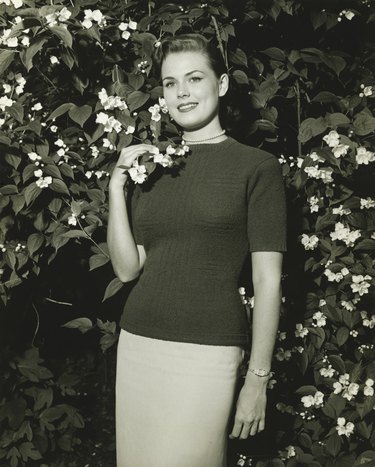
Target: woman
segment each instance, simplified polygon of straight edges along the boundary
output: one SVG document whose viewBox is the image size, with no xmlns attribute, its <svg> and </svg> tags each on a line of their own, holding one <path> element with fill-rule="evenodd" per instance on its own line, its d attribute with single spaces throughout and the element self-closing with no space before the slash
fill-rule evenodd
<svg viewBox="0 0 375 467">
<path fill-rule="evenodd" d="M 177 177 L 167 171 L 148 189 L 137 186 L 132 199 L 130 221 L 123 190 L 128 175 L 119 166 L 129 166 L 142 153 L 155 150 L 151 145 L 141 144 L 123 149 L 110 180 L 110 199 L 108 233 L 108 244 L 114 271 L 123 282 L 139 279 L 129 296 L 120 323 L 121 329 L 118 351 L 116 395 L 117 467 L 225 467 L 228 421 L 232 408 L 239 367 L 249 340 L 247 319 L 238 291 L 238 278 L 247 254 L 251 252 L 255 303 L 252 327 L 253 331 L 249 369 L 237 401 L 234 424 L 230 429 L 230 437 L 244 439 L 263 430 L 265 423 L 266 390 L 278 321 L 281 293 L 282 252 L 286 250 L 285 235 L 285 195 L 279 164 L 275 157 L 264 151 L 243 145 L 226 135 L 219 118 L 219 100 L 228 90 L 228 78 L 220 54 L 205 38 L 195 33 L 164 40 L 158 50 L 165 100 L 171 116 L 182 129 L 182 137 L 192 150 Z"/>
</svg>

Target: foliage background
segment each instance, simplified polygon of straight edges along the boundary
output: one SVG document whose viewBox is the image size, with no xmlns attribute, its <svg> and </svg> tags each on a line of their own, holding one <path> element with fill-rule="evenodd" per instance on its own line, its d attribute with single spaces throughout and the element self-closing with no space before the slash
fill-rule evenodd
<svg viewBox="0 0 375 467">
<path fill-rule="evenodd" d="M 116 328 L 123 302 L 132 286 L 114 279 L 105 242 L 108 176 L 121 148 L 145 140 L 165 148 L 165 136 L 178 139 L 178 130 L 164 113 L 148 109 L 159 102 L 161 91 L 152 63 L 152 51 L 163 36 L 189 31 L 201 32 L 217 41 L 228 64 L 232 89 L 226 101 L 225 123 L 230 134 L 242 142 L 271 151 L 281 162 L 288 194 L 289 242 L 284 268 L 282 321 L 274 359 L 275 378 L 270 385 L 268 429 L 254 440 L 230 444 L 232 465 L 283 466 L 340 466 L 373 465 L 375 457 L 375 434 L 372 420 L 374 404 L 374 251 L 375 247 L 374 144 L 375 120 L 373 113 L 375 89 L 374 4 L 368 0 L 319 2 L 278 0 L 254 1 L 171 2 L 133 1 L 116 2 L 88 0 L 66 1 L 0 0 L 0 149 L 0 205 L 1 331 L 0 458 L 3 465 L 53 466 L 114 465 L 113 398 Z M 251 280 L 244 275 L 244 305 L 251 309 Z M 96 121 L 101 112 L 112 118 L 106 126 Z M 102 89 L 119 100 L 99 98 Z"/>
</svg>

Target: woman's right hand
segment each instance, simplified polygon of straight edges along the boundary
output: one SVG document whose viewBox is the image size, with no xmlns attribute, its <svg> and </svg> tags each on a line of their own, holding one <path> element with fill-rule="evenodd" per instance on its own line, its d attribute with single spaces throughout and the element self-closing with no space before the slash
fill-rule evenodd
<svg viewBox="0 0 375 467">
<path fill-rule="evenodd" d="M 120 166 L 131 167 L 135 159 L 146 152 L 156 153 L 159 151 L 156 147 L 149 144 L 138 144 L 140 145 L 135 145 L 124 148 L 121 150 L 119 158 L 113 171 L 111 175 L 110 182 L 110 186 L 115 187 L 123 187 L 127 179 L 127 171 Z"/>
</svg>

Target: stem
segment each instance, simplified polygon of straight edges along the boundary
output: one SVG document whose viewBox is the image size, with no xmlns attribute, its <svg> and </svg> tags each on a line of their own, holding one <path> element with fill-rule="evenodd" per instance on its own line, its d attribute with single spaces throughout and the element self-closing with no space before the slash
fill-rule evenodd
<svg viewBox="0 0 375 467">
<path fill-rule="evenodd" d="M 31 345 L 34 346 L 34 342 L 37 334 L 39 330 L 40 323 L 40 319 L 38 311 L 35 305 L 33 304 L 32 303 L 32 308 L 34 309 L 37 319 L 36 329 L 35 330 L 32 341 Z"/>
<path fill-rule="evenodd" d="M 35 67 L 38 71 L 44 78 L 45 80 L 49 82 L 54 89 L 54 90 L 58 90 L 57 89 L 53 82 L 40 70 L 38 66 L 35 66 Z"/>
<path fill-rule="evenodd" d="M 81 229 L 86 235 L 89 240 L 95 245 L 106 258 L 110 259 L 110 257 L 98 244 L 87 231 L 86 231 L 84 226 L 83 226 L 77 216 L 76 220 L 77 219 L 78 224 Z"/>
<path fill-rule="evenodd" d="M 43 297 L 43 299 L 49 302 L 55 303 L 61 305 L 72 306 L 73 304 L 69 302 L 64 302 L 55 300 L 47 297 Z"/>
<path fill-rule="evenodd" d="M 107 259 L 110 259 L 110 257 L 100 246 L 85 229 L 85 228 L 80 221 L 78 217 L 76 217 L 77 222 L 80 228 L 85 234 L 87 237 L 100 251 Z M 65 200 L 63 201 L 71 208 L 70 204 Z"/>
<path fill-rule="evenodd" d="M 219 27 L 216 19 L 215 16 L 211 15 L 211 19 L 212 19 L 216 34 L 216 36 L 221 53 L 227 69 L 228 69 L 228 61 L 226 52 L 223 46 L 223 42 L 221 38 L 220 33 Z"/>
<path fill-rule="evenodd" d="M 298 156 L 301 157 L 302 155 L 302 145 L 298 137 L 299 132 L 301 124 L 301 105 L 300 88 L 298 80 L 297 80 L 295 85 L 295 89 L 297 101 L 297 121 L 298 131 L 297 136 L 298 152 Z"/>
</svg>

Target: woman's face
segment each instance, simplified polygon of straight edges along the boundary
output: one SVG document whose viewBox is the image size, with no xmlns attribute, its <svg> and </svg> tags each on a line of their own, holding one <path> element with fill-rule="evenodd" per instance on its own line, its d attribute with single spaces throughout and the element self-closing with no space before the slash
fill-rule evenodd
<svg viewBox="0 0 375 467">
<path fill-rule="evenodd" d="M 228 76 L 225 74 L 218 78 L 211 67 L 207 58 L 202 52 L 184 51 L 169 54 L 163 61 L 161 71 L 163 86 L 165 100 L 171 116 L 182 128 L 188 131 L 198 130 L 219 121 L 218 113 L 219 111 L 219 97 L 226 93 L 228 86 Z"/>
</svg>

